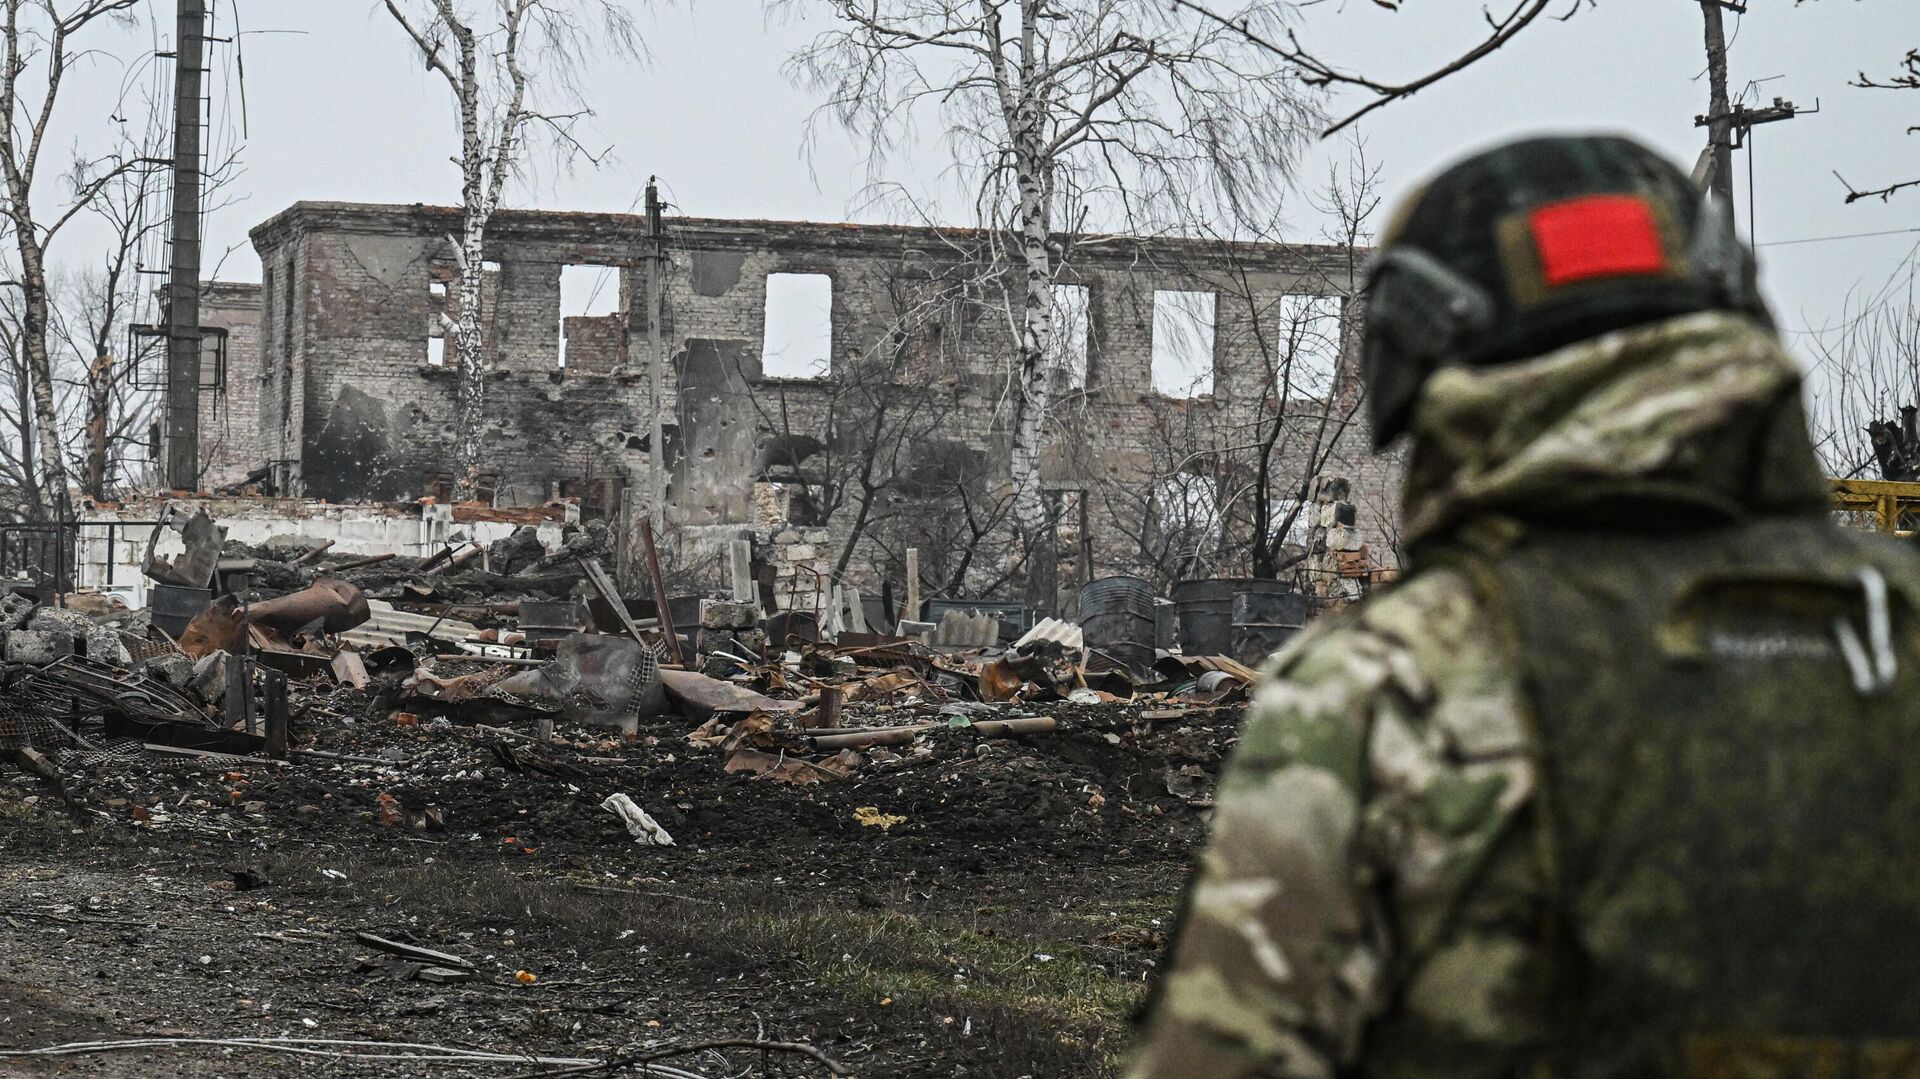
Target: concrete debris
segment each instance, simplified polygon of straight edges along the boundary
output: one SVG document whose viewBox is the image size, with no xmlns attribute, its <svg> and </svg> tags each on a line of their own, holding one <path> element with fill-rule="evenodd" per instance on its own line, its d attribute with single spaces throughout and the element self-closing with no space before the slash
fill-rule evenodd
<svg viewBox="0 0 1920 1079">
<path fill-rule="evenodd" d="M 705 629 L 754 629 L 760 627 L 761 613 L 756 603 L 709 599 L 700 600 L 700 624 Z"/>
<path fill-rule="evenodd" d="M 867 599 L 855 588 L 822 581 L 818 610 L 769 609 L 754 583 L 752 543 L 729 540 L 722 592 L 665 595 L 665 565 L 651 544 L 623 560 L 607 529 L 553 521 L 524 524 L 490 545 L 463 533 L 424 558 L 340 550 L 331 541 L 285 534 L 257 547 L 212 541 L 221 531 L 206 514 L 176 511 L 189 552 L 151 561 L 151 607 L 135 610 L 97 596 L 71 607 L 0 591 L 0 746 L 37 752 L 61 774 L 110 775 L 125 753 L 159 755 L 237 771 L 249 766 L 358 776 L 351 801 L 373 826 L 425 832 L 445 828 L 450 809 L 431 793 L 462 775 L 501 774 L 562 783 L 597 798 L 641 844 L 672 845 L 665 823 L 601 784 L 598 762 L 625 758 L 675 761 L 667 746 L 713 760 L 712 774 L 741 782 L 814 788 L 854 786 L 940 752 L 977 756 L 1000 747 L 1071 735 L 1089 717 L 1124 714 L 1131 730 L 1188 722 L 1244 701 L 1253 672 L 1231 657 L 1169 654 L 1123 662 L 1090 647 L 1083 626 L 1004 601 L 938 599 L 924 605 L 938 623 L 901 618 L 889 599 Z M 456 978 L 457 963 L 388 951 L 412 976 Z M 139 805 L 141 828 L 172 827 L 169 806 Z M 255 816 L 277 811 L 233 782 L 231 800 Z M 161 628 L 162 607 L 187 618 L 177 635 Z M 1172 794 L 1195 805 L 1205 793 L 1174 783 Z M 636 589 L 623 589 L 607 565 L 623 566 Z M 507 835 L 502 842 L 531 854 L 538 845 Z M 62 778 L 61 798 L 85 797 Z M 446 762 L 442 747 L 469 746 Z"/>
</svg>

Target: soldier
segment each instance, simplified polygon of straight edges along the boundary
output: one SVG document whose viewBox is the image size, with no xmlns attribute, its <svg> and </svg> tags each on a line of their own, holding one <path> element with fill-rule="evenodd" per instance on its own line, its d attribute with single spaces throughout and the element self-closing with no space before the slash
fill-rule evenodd
<svg viewBox="0 0 1920 1079">
<path fill-rule="evenodd" d="M 1553 137 L 1506 144 L 1451 167 L 1412 196 L 1388 231 L 1373 269 L 1362 368 L 1376 441 L 1412 435 L 1403 513 L 1410 574 L 1396 587 L 1309 629 L 1269 663 L 1239 748 L 1220 784 L 1215 824 L 1130 1079 L 1290 1077 L 1920 1077 L 1920 554 L 1835 524 L 1803 415 L 1798 370 L 1776 340 L 1745 250 L 1726 220 L 1670 162 L 1621 137 Z"/>
</svg>

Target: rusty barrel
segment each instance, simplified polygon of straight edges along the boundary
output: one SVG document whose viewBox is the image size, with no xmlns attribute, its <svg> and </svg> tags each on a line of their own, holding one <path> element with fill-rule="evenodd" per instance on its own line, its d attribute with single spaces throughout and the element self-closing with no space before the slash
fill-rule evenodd
<svg viewBox="0 0 1920 1079">
<path fill-rule="evenodd" d="M 1177 636 L 1183 653 L 1192 656 L 1230 654 L 1232 606 L 1233 597 L 1249 580 L 1237 578 L 1213 578 L 1178 582 L 1172 590 L 1177 622 Z"/>
<path fill-rule="evenodd" d="M 1309 609 L 1308 597 L 1297 590 L 1291 582 L 1270 580 L 1246 580 L 1233 597 L 1231 612 L 1231 655 L 1244 664 L 1257 665 L 1285 644 L 1306 623 Z"/>
<path fill-rule="evenodd" d="M 1150 583 L 1137 577 L 1116 575 L 1090 581 L 1079 589 L 1077 616 L 1088 647 L 1133 670 L 1144 671 L 1152 667 L 1156 637 L 1155 596 Z"/>
</svg>

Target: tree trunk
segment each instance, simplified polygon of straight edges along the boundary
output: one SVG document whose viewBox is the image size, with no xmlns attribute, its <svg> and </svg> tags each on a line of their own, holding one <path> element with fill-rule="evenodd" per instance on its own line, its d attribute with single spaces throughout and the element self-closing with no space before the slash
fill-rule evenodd
<svg viewBox="0 0 1920 1079">
<path fill-rule="evenodd" d="M 57 505 L 69 482 L 62 453 L 48 338 L 49 316 L 43 255 L 30 226 L 16 232 L 21 264 L 20 285 L 23 301 L 21 343 L 26 359 L 31 388 L 44 493 L 52 500 L 47 504 Z"/>
<path fill-rule="evenodd" d="M 470 30 L 455 24 L 461 54 L 459 101 L 462 128 L 463 228 L 457 251 L 461 276 L 458 319 L 454 334 L 458 369 L 458 422 L 455 440 L 455 501 L 475 501 L 479 496 L 480 461 L 485 407 L 487 363 L 482 305 L 484 291 L 485 235 L 492 210 L 483 178 L 487 155 L 480 128 L 480 102 L 474 37 Z"/>
<path fill-rule="evenodd" d="M 86 450 L 84 487 L 86 495 L 97 500 L 105 500 L 110 444 L 109 435 L 114 358 L 111 353 L 102 351 L 89 368 L 87 383 L 88 391 L 85 437 Z"/>
<path fill-rule="evenodd" d="M 486 378 L 487 369 L 482 311 L 484 280 L 484 222 L 475 223 L 471 214 L 464 232 L 458 318 L 454 333 L 457 362 L 458 421 L 455 439 L 455 501 L 472 501 L 479 497 L 481 433 L 485 412 Z"/>
<path fill-rule="evenodd" d="M 20 479 L 26 501 L 26 513 L 29 520 L 43 520 L 46 516 L 46 505 L 39 482 L 37 459 L 35 425 L 30 404 L 33 382 L 23 356 L 16 356 L 13 363 L 14 395 L 19 409 L 15 416 L 19 451 Z"/>
<path fill-rule="evenodd" d="M 1039 149 L 1037 135 L 1023 134 L 1017 160 L 1021 264 L 1023 289 L 1018 378 L 1020 392 L 1015 395 L 1010 461 L 1014 522 L 1030 559 L 1026 598 L 1029 606 L 1052 609 L 1056 568 L 1052 556 L 1052 529 L 1041 476 L 1041 460 L 1051 399 L 1054 344 L 1053 264 L 1047 174 L 1049 168 Z"/>
</svg>

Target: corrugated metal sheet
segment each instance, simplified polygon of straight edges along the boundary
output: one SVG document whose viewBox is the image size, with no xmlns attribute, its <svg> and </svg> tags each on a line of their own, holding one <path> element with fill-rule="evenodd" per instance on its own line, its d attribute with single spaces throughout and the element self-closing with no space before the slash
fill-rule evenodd
<svg viewBox="0 0 1920 1079">
<path fill-rule="evenodd" d="M 1032 642 L 1047 640 L 1058 642 L 1066 651 L 1081 651 L 1084 647 L 1084 634 L 1080 625 L 1055 618 L 1046 618 L 1032 627 L 1013 645 L 1017 649 L 1024 649 Z"/>
<path fill-rule="evenodd" d="M 430 632 L 433 638 L 459 643 L 480 632 L 477 626 L 462 621 L 438 619 L 434 616 L 397 610 L 391 604 L 378 600 L 368 600 L 371 617 L 367 622 L 341 635 L 343 641 L 365 649 L 405 643 L 404 635 L 408 632 Z"/>
</svg>

